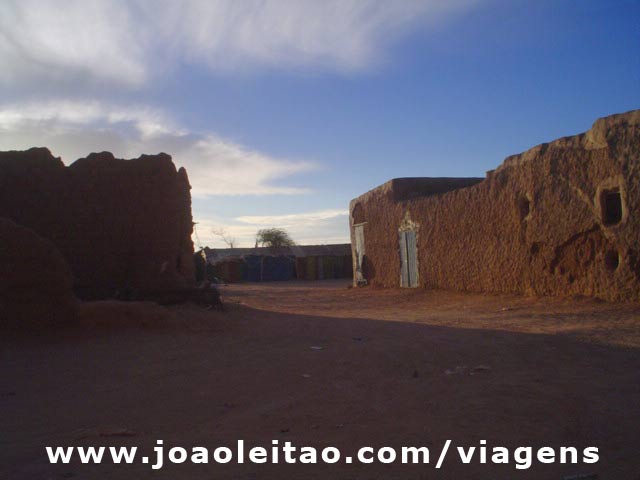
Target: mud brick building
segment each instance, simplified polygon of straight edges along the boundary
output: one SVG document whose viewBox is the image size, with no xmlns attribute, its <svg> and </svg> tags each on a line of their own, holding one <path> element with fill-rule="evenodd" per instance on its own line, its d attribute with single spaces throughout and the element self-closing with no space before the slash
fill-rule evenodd
<svg viewBox="0 0 640 480">
<path fill-rule="evenodd" d="M 534 295 L 586 295 L 613 301 L 640 300 L 640 110 L 598 119 L 588 132 L 537 146 L 521 154 L 509 157 L 496 169 L 487 173 L 485 179 L 405 178 L 392 180 L 353 200 L 349 206 L 355 282 L 388 287 L 418 287 L 480 292 L 501 292 Z"/>
<path fill-rule="evenodd" d="M 146 155 L 130 160 L 117 159 L 109 152 L 95 153 L 66 166 L 46 148 L 35 148 L 25 151 L 0 152 L 0 216 L 32 230 L 57 248 L 72 269 L 75 293 L 82 299 L 110 298 L 119 290 L 130 288 L 139 293 L 184 289 L 195 285 L 193 257 L 191 201 L 189 181 L 185 169 L 177 170 L 169 154 Z M 36 277 L 48 267 L 43 263 L 41 270 L 30 264 L 30 275 Z"/>
</svg>

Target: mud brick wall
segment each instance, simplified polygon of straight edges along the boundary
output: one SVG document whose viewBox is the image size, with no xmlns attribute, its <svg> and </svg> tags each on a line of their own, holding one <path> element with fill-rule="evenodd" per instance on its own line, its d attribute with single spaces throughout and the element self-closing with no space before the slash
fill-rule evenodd
<svg viewBox="0 0 640 480">
<path fill-rule="evenodd" d="M 397 181 L 391 181 L 351 201 L 351 232 L 355 260 L 354 225 L 364 223 L 365 255 L 365 275 L 370 284 L 387 287 L 399 287 L 401 274 L 399 239 L 399 230 L 414 230 L 417 238 L 417 256 L 420 287 L 480 292 L 503 292 L 536 295 L 586 295 L 613 301 L 640 299 L 640 110 L 598 119 L 588 132 L 537 146 L 524 153 L 507 158 L 501 166 L 488 173 L 485 180 L 470 186 L 451 184 L 451 191 L 442 194 L 442 189 L 423 187 L 421 196 L 398 195 Z M 412 179 L 416 182 L 445 181 L 449 179 Z"/>
<path fill-rule="evenodd" d="M 6 218 L 0 218 L 0 335 L 7 331 L 35 332 L 44 327 L 62 327 L 74 324 L 77 319 L 77 302 L 73 294 L 73 278 L 71 270 L 62 255 L 52 243 L 38 236 L 33 230 L 18 225 Z"/>
<path fill-rule="evenodd" d="M 192 286 L 194 279 L 190 185 L 185 169 L 177 170 L 168 154 L 145 155 L 133 160 L 116 159 L 108 152 L 93 154 L 66 166 L 45 148 L 36 148 L 25 151 L 0 152 L 0 215 L 28 227 L 55 244 L 71 267 L 74 277 L 74 289 L 81 298 L 100 298 L 112 296 L 117 289 L 132 288 L 140 292 L 178 289 Z"/>
</svg>

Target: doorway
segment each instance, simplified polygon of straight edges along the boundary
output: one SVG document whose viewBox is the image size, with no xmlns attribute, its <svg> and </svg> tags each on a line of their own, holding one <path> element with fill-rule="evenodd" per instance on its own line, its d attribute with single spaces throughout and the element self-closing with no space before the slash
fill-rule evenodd
<svg viewBox="0 0 640 480">
<path fill-rule="evenodd" d="M 363 264 L 365 252 L 364 233 L 364 224 L 354 225 L 355 235 L 355 243 L 356 265 L 356 284 L 360 284 L 360 283 L 365 281 L 363 270 Z"/>
<path fill-rule="evenodd" d="M 400 256 L 401 260 L 401 287 L 406 288 L 414 288 L 418 287 L 417 245 L 416 232 L 412 230 L 399 231 Z"/>
</svg>

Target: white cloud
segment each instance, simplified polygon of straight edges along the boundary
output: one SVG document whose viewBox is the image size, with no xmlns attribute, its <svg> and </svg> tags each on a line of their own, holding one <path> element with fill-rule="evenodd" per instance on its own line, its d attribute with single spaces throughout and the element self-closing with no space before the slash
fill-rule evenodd
<svg viewBox="0 0 640 480">
<path fill-rule="evenodd" d="M 239 222 L 265 226 L 276 226 L 285 228 L 304 225 L 314 224 L 325 220 L 332 219 L 336 217 L 348 215 L 348 210 L 342 209 L 334 209 L 312 212 L 308 212 L 295 214 L 279 215 L 249 216 L 243 216 L 236 218 Z"/>
<path fill-rule="evenodd" d="M 92 152 L 108 150 L 118 157 L 129 158 L 138 156 L 143 153 L 157 153 L 163 151 L 171 154 L 176 164 L 187 168 L 194 195 L 254 195 L 307 193 L 307 189 L 273 183 L 291 175 L 311 170 L 317 167 L 309 162 L 277 158 L 252 150 L 230 140 L 221 138 L 215 135 L 190 132 L 178 126 L 163 111 L 143 106 L 117 106 L 94 102 L 55 101 L 43 103 L 32 103 L 0 106 L 0 150 L 25 149 L 34 146 L 46 146 L 56 155 L 60 155 L 67 164 Z"/>
<path fill-rule="evenodd" d="M 308 162 L 277 159 L 258 152 L 247 149 L 235 143 L 220 139 L 210 135 L 200 139 L 181 152 L 177 151 L 175 155 L 188 160 L 190 180 L 196 194 L 206 194 L 229 195 L 238 194 L 253 195 L 276 194 L 294 194 L 309 193 L 308 189 L 296 187 L 273 185 L 270 181 L 317 168 L 314 164 Z"/>
<path fill-rule="evenodd" d="M 101 1 L 73 0 L 65 1 L 15 0 L 0 3 L 0 61 L 4 67 L 0 70 L 0 79 L 8 83 L 37 79 L 45 79 L 49 82 L 56 81 L 82 81 L 87 77 L 130 86 L 139 85 L 145 82 L 148 68 L 145 61 L 148 45 L 144 40 L 145 34 L 144 29 L 138 29 L 131 9 L 124 4 L 105 0 Z"/>
<path fill-rule="evenodd" d="M 134 127 L 141 134 L 147 136 L 152 132 L 161 133 L 166 133 L 177 130 L 160 110 L 142 106 L 126 107 L 105 104 L 95 101 L 63 101 L 35 102 L 7 105 L 0 107 L 0 129 L 7 131 L 18 130 L 34 125 L 66 127 L 88 125 L 103 122 L 112 125 L 123 123 Z"/>
<path fill-rule="evenodd" d="M 308 69 L 350 72 L 369 68 L 384 59 L 385 51 L 396 38 L 418 27 L 440 24 L 456 13 L 467 10 L 481 0 L 187 0 L 183 1 L 157 0 L 71 0 L 64 2 L 53 0 L 4 0 L 0 5 L 0 80 L 8 84 L 39 80 L 84 83 L 88 80 L 133 87 L 145 85 L 155 74 L 185 63 L 203 64 L 215 72 L 244 71 L 258 67 Z"/>
<path fill-rule="evenodd" d="M 436 21 L 472 2 L 465 0 L 322 0 L 255 0 L 233 1 L 192 0 L 186 3 L 164 2 L 164 8 L 151 7 L 158 15 L 148 15 L 156 21 L 157 29 L 175 33 L 173 44 L 176 50 L 193 60 L 206 62 L 213 70 L 229 70 L 256 64 L 260 65 L 292 67 L 316 67 L 350 71 L 365 68 L 375 62 L 383 46 L 404 30 L 426 20 Z"/>
</svg>

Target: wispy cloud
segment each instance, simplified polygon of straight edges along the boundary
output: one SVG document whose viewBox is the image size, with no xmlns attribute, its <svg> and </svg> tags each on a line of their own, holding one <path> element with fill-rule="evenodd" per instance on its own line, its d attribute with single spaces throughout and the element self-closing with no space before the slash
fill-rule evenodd
<svg viewBox="0 0 640 480">
<path fill-rule="evenodd" d="M 265 226 L 273 226 L 286 227 L 306 225 L 311 224 L 315 224 L 322 221 L 332 219 L 336 217 L 348 215 L 348 210 L 344 209 L 336 209 L 332 210 L 327 210 L 294 214 L 278 215 L 248 216 L 243 216 L 236 218 L 239 222 Z"/>
<path fill-rule="evenodd" d="M 142 85 L 147 78 L 148 68 L 146 57 L 150 44 L 146 39 L 148 32 L 138 28 L 138 22 L 133 13 L 133 4 L 103 0 L 94 1 L 70 0 L 63 3 L 52 0 L 12 0 L 0 3 L 0 61 L 4 67 L 0 70 L 0 79 L 7 83 L 45 79 L 49 82 L 83 82 L 86 78 L 130 86 Z"/>
<path fill-rule="evenodd" d="M 441 24 L 455 14 L 470 8 L 480 0 L 191 0 L 177 2 L 166 0 L 69 0 L 63 4 L 55 0 L 5 0 L 0 5 L 0 80 L 7 84 L 35 80 L 71 82 L 107 82 L 127 87 L 140 87 L 156 74 L 186 63 L 206 65 L 213 72 L 238 72 L 257 68 L 314 69 L 347 72 L 365 70 L 382 61 L 389 46 L 394 40 L 416 28 Z"/>
<path fill-rule="evenodd" d="M 307 189 L 295 186 L 274 184 L 294 174 L 315 169 L 315 165 L 309 162 L 272 157 L 211 133 L 191 132 L 177 124 L 161 110 L 144 106 L 127 106 L 109 105 L 98 102 L 51 101 L 43 103 L 31 103 L 0 106 L 0 150 L 11 149 L 23 149 L 35 146 L 47 146 L 67 163 L 95 151 L 110 150 L 117 156 L 128 158 L 136 157 L 143 153 L 155 153 L 163 151 L 171 154 L 176 164 L 187 168 L 194 195 L 251 195 L 308 193 Z"/>
<path fill-rule="evenodd" d="M 74 101 L 61 100 L 57 101 L 35 102 L 5 105 L 0 107 L 0 129 L 7 131 L 17 130 L 35 125 L 48 126 L 53 128 L 88 125 L 102 122 L 110 125 L 127 124 L 135 128 L 140 134 L 147 135 L 155 133 L 179 132 L 175 126 L 171 125 L 166 115 L 158 109 L 142 106 L 125 106 L 109 105 L 96 101 Z"/>
<path fill-rule="evenodd" d="M 170 112 L 132 100 L 142 92 L 155 93 L 167 85 L 164 78 L 189 79 L 188 70 L 229 77 L 271 71 L 350 74 L 368 71 L 386 62 L 394 42 L 413 31 L 440 26 L 483 0 L 66 0 L 2 0 L 0 8 L 0 150 L 46 146 L 69 163 L 94 151 L 108 150 L 125 159 L 162 151 L 171 154 L 176 164 L 187 168 L 195 196 L 297 194 L 309 193 L 308 188 L 294 180 L 294 175 L 313 171 L 319 166 L 304 159 L 276 157 L 230 138 L 224 138 L 205 127 L 197 132 L 180 124 Z M 226 227 L 246 245 L 252 245 L 256 230 L 269 225 L 287 228 L 298 243 L 324 243 L 348 241 L 347 215 L 342 209 L 269 216 L 237 216 L 241 210 L 237 205 L 230 219 L 197 218 L 204 242 L 215 242 L 207 226 Z M 305 208 L 297 203 L 292 208 Z"/>
</svg>

